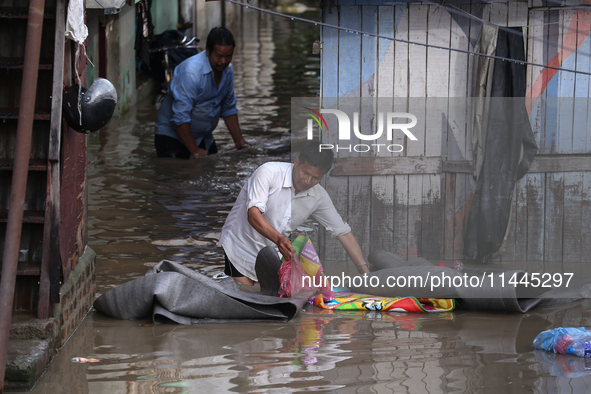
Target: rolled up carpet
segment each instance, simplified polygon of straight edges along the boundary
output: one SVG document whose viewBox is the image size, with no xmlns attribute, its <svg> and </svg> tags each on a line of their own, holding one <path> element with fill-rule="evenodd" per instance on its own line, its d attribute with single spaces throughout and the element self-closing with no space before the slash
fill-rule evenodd
<svg viewBox="0 0 591 394">
<path fill-rule="evenodd" d="M 290 321 L 307 302 L 307 297 L 287 299 L 242 291 L 236 285 L 231 277 L 217 281 L 174 262 L 163 260 L 148 271 L 145 276 L 126 283 L 108 291 L 94 302 L 95 309 L 109 316 L 121 319 L 137 319 L 151 317 L 155 323 L 172 322 L 183 324 L 193 324 L 265 320 Z"/>
</svg>

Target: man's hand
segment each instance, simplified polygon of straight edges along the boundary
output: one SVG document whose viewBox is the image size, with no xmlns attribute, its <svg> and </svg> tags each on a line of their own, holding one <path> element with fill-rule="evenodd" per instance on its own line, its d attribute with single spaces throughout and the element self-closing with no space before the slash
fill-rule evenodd
<svg viewBox="0 0 591 394">
<path fill-rule="evenodd" d="M 208 151 L 199 147 L 197 147 L 191 154 L 191 158 L 197 158 L 200 156 L 206 156 L 209 154 Z"/>
<path fill-rule="evenodd" d="M 368 267 L 367 265 L 363 265 L 359 270 L 363 273 L 368 274 L 371 272 Z"/>
<path fill-rule="evenodd" d="M 291 258 L 291 241 L 283 235 L 274 229 L 264 217 L 260 210 L 256 206 L 250 208 L 248 211 L 248 221 L 256 231 L 277 245 L 278 249 L 285 258 Z"/>
<path fill-rule="evenodd" d="M 203 149 L 198 147 L 191 133 L 190 126 L 188 122 L 183 124 L 176 126 L 177 135 L 178 134 L 184 144 L 191 153 L 191 158 L 195 158 L 197 156 L 207 155 L 209 153 Z"/>
<path fill-rule="evenodd" d="M 280 234 L 274 242 L 277 246 L 282 255 L 287 259 L 291 258 L 291 243 L 288 238 Z"/>
<path fill-rule="evenodd" d="M 232 115 L 225 118 L 224 119 L 226 125 L 235 143 L 236 149 L 242 149 L 248 147 L 248 143 L 243 138 L 238 119 L 237 115 Z"/>
<path fill-rule="evenodd" d="M 235 145 L 236 149 L 241 150 L 239 149 L 247 148 L 249 145 L 244 138 L 241 138 L 236 141 L 235 140 Z"/>
<path fill-rule="evenodd" d="M 359 270 L 364 273 L 370 273 L 369 267 L 366 265 L 359 267 L 359 265 L 365 262 L 362 252 L 358 243 L 356 239 L 350 231 L 349 233 L 337 237 L 337 238 L 343 246 L 351 259 Z"/>
</svg>

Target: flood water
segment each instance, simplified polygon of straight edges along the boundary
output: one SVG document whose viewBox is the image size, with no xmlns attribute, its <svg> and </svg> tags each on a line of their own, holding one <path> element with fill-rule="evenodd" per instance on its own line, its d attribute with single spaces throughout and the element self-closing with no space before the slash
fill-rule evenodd
<svg viewBox="0 0 591 394">
<path fill-rule="evenodd" d="M 48 368 L 32 393 L 186 393 L 251 392 L 255 393 L 309 391 L 348 393 L 454 393 L 582 393 L 591 390 L 591 362 L 579 358 L 533 351 L 532 341 L 541 330 L 563 326 L 591 326 L 591 300 L 584 300 L 565 307 L 539 308 L 525 314 L 480 313 L 460 310 L 444 313 L 329 312 L 309 307 L 288 323 L 250 323 L 185 326 L 175 325 L 152 325 L 150 320 L 122 322 L 91 311 Z M 262 162 L 290 160 L 289 97 L 317 95 L 318 91 L 319 57 L 311 54 L 312 43 L 320 34 L 308 25 L 245 11 L 241 25 L 233 29 L 238 41 L 234 65 L 241 126 L 252 148 L 237 153 L 222 123 L 216 134 L 220 152 L 217 156 L 188 161 L 156 159 L 153 144 L 154 106 L 144 101 L 122 118 L 114 119 L 106 129 L 88 137 L 89 245 L 97 254 L 97 296 L 111 288 L 143 275 L 149 267 L 163 259 L 174 260 L 210 276 L 221 271 L 223 255 L 215 244 L 224 221 L 244 181 Z M 92 357 L 101 361 L 91 364 L 73 364 L 72 357 Z M 306 17 L 317 18 L 314 10 Z"/>
</svg>

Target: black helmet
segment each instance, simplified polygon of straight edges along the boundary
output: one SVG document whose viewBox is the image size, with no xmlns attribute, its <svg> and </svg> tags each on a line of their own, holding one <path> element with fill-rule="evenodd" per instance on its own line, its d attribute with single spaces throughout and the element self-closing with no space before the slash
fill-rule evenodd
<svg viewBox="0 0 591 394">
<path fill-rule="evenodd" d="M 117 94 L 115 88 L 111 82 L 102 78 L 97 78 L 91 86 L 87 89 L 76 84 L 70 87 L 65 87 L 64 91 L 62 107 L 64 116 L 69 126 L 76 131 L 87 134 L 98 131 L 108 123 L 112 116 L 117 102 Z M 80 90 L 80 109 L 78 106 L 78 101 Z"/>
</svg>

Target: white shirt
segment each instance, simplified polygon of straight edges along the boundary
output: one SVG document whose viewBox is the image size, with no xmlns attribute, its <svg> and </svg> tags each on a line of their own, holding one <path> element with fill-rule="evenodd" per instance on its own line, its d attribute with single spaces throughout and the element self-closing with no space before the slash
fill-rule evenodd
<svg viewBox="0 0 591 394">
<path fill-rule="evenodd" d="M 244 275 L 253 280 L 257 280 L 255 269 L 256 258 L 260 250 L 267 246 L 277 247 L 274 243 L 257 232 L 248 221 L 248 210 L 253 207 L 257 207 L 272 227 L 286 237 L 311 215 L 329 231 L 333 236 L 340 236 L 351 232 L 350 226 L 344 222 L 336 210 L 326 190 L 322 186 L 317 185 L 296 195 L 292 182 L 292 175 L 293 163 L 269 162 L 259 167 L 248 180 L 242 189 L 223 227 L 218 245 L 223 246 L 225 252 L 232 264 Z"/>
</svg>

